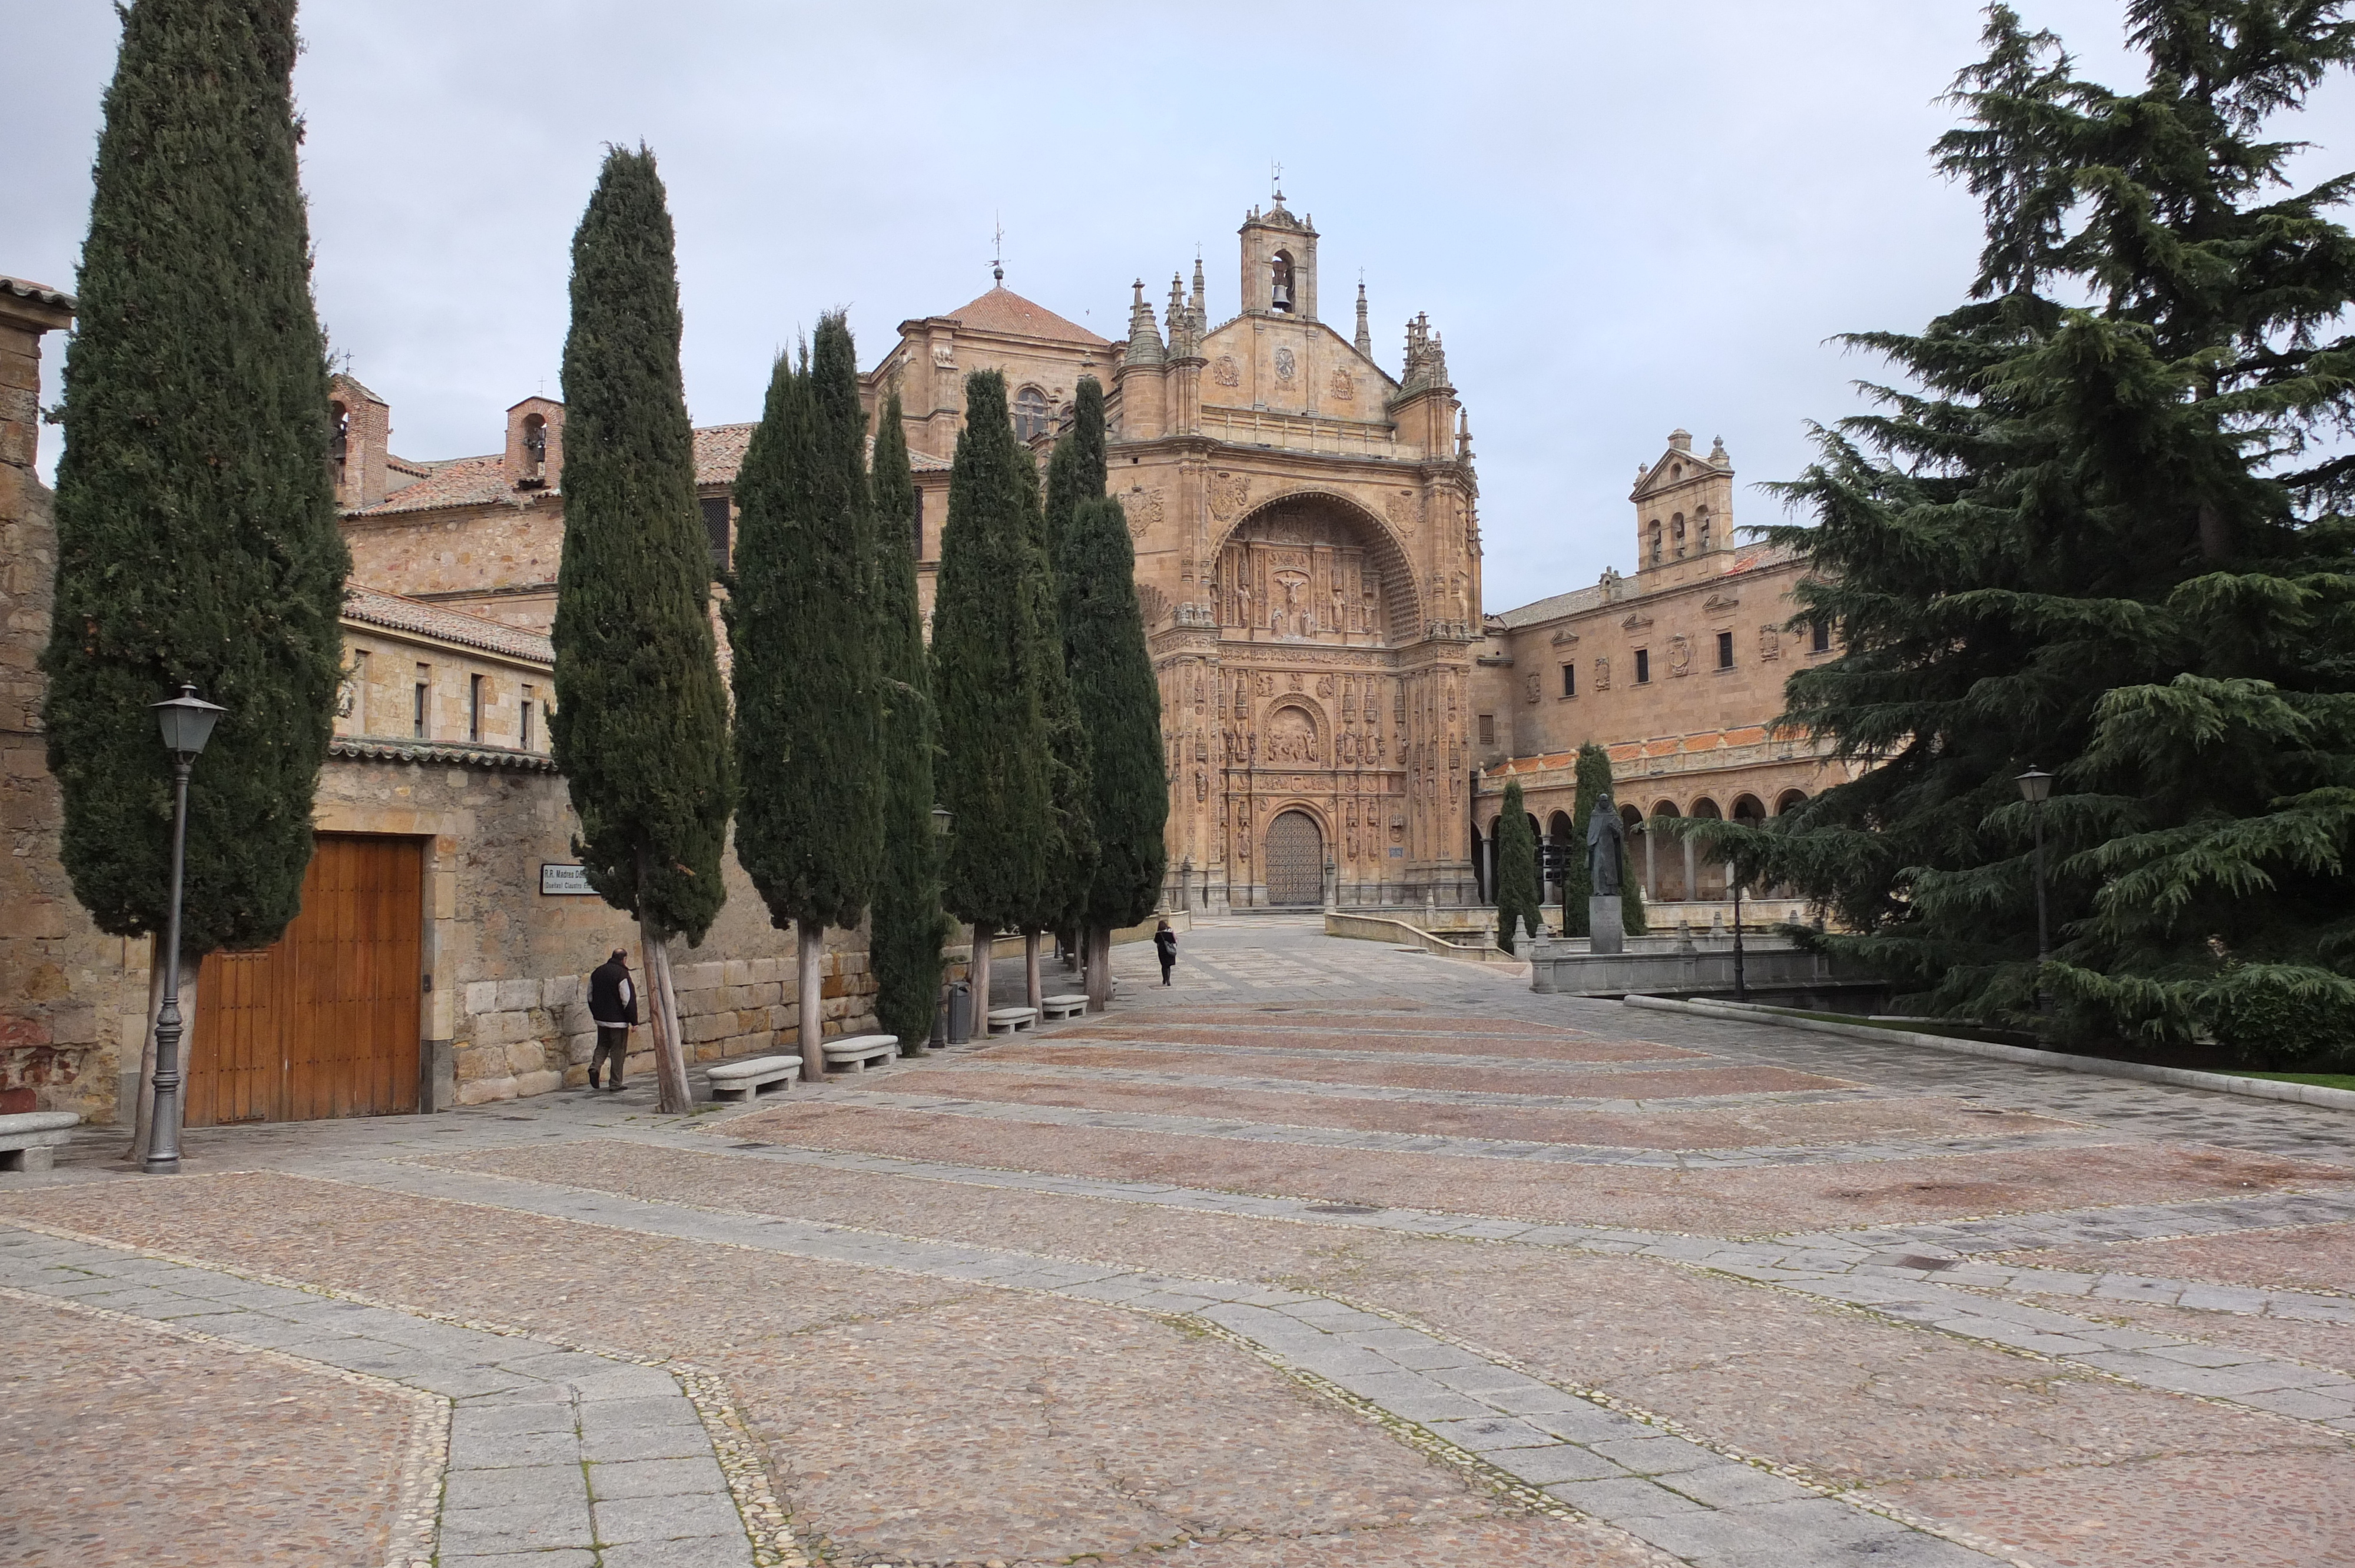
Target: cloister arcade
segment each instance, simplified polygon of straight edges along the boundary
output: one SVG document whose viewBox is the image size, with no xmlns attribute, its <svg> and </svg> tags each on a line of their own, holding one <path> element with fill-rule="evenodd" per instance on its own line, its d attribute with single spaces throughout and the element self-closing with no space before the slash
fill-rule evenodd
<svg viewBox="0 0 2355 1568">
<path fill-rule="evenodd" d="M 1727 863 L 1707 860 L 1695 842 L 1651 829 L 1651 822 L 1688 818 L 1733 821 L 1745 826 L 1759 825 L 1796 807 L 1808 798 L 1804 790 L 1790 788 L 1774 796 L 1771 810 L 1756 793 L 1736 792 L 1728 810 L 1706 794 L 1681 803 L 1667 796 L 1654 798 L 1647 812 L 1632 804 L 1621 805 L 1630 877 L 1639 885 L 1647 904 L 1721 901 L 1731 897 L 1731 874 Z M 1548 845 L 1564 848 L 1566 864 L 1585 854 L 1583 830 L 1565 810 L 1555 810 L 1542 821 L 1533 813 L 1527 820 L 1541 853 Z M 1489 821 L 1485 839 L 1476 844 L 1476 861 L 1483 872 L 1484 894 L 1493 898 L 1499 817 Z M 1558 903 L 1562 893 L 1560 880 L 1541 874 L 1542 897 L 1547 904 Z M 1787 896 L 1782 890 L 1750 888 L 1746 896 Z"/>
</svg>

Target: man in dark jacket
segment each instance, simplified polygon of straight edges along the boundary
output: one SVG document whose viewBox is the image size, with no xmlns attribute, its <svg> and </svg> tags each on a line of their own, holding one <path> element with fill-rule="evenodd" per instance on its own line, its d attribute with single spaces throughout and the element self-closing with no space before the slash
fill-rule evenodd
<svg viewBox="0 0 2355 1568">
<path fill-rule="evenodd" d="M 1160 920 L 1153 939 L 1161 970 L 1163 986 L 1167 987 L 1172 984 L 1172 973 L 1177 957 L 1178 938 L 1166 918 Z"/>
<path fill-rule="evenodd" d="M 590 1087 L 598 1088 L 602 1065 L 611 1059 L 609 1091 L 621 1090 L 631 1029 L 639 1022 L 637 991 L 625 961 L 625 949 L 615 948 L 605 962 L 590 975 L 588 1008 L 597 1026 L 598 1038 L 589 1074 Z"/>
</svg>

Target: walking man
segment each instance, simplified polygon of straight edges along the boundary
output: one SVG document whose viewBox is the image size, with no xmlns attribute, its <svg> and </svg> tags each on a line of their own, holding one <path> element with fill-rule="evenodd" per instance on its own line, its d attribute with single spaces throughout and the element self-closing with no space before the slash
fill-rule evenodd
<svg viewBox="0 0 2355 1568">
<path fill-rule="evenodd" d="M 1176 960 L 1178 939 L 1167 920 L 1160 919 L 1153 939 L 1162 973 L 1162 982 L 1165 987 L 1170 986 Z"/>
<path fill-rule="evenodd" d="M 621 1090 L 632 1027 L 638 1022 L 637 993 L 626 962 L 625 949 L 616 948 L 604 964 L 591 972 L 588 1008 L 597 1026 L 597 1042 L 588 1079 L 592 1089 L 599 1087 L 601 1066 L 611 1060 L 609 1092 Z"/>
</svg>

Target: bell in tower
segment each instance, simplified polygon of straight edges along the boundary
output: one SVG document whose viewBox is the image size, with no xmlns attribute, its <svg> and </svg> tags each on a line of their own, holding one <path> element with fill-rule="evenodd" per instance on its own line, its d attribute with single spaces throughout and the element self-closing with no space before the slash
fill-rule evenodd
<svg viewBox="0 0 2355 1568">
<path fill-rule="evenodd" d="M 1288 212 L 1278 191 L 1270 208 L 1252 211 L 1241 228 L 1242 302 L 1245 314 L 1284 313 L 1309 322 L 1316 321 L 1316 251 L 1317 234 L 1309 222 Z"/>
</svg>

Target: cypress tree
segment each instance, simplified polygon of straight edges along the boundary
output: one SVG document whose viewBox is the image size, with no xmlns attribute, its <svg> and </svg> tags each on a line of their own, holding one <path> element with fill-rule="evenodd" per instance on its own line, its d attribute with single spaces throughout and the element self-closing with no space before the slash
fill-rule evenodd
<svg viewBox="0 0 2355 1568">
<path fill-rule="evenodd" d="M 721 862 L 735 788 L 728 715 L 709 611 L 710 554 L 697 500 L 692 440 L 678 359 L 680 327 L 672 225 L 653 154 L 611 149 L 573 240 L 570 324 L 560 373 L 566 407 L 565 528 L 553 632 L 558 703 L 549 737 L 581 826 L 574 845 L 589 882 L 611 905 L 638 919 L 654 1008 L 661 1105 L 668 1112 L 690 1103 L 666 941 L 676 933 L 698 945 L 725 900 Z"/>
<path fill-rule="evenodd" d="M 1092 376 L 1082 377 L 1076 390 L 1072 425 L 1056 443 L 1050 455 L 1046 489 L 1047 534 L 1051 556 L 1060 562 L 1063 537 L 1080 503 L 1106 494 L 1107 476 L 1106 429 L 1103 396 L 1100 383 Z"/>
<path fill-rule="evenodd" d="M 955 449 L 936 586 L 932 650 L 933 685 L 943 755 L 939 796 L 954 819 L 943 866 L 944 904 L 974 928 L 975 1007 L 985 1013 L 989 1001 L 990 940 L 996 930 L 1031 921 L 1050 901 L 1055 817 L 1042 658 L 1051 646 L 1034 562 L 1040 509 L 1035 464 L 1013 436 L 1002 373 L 972 373 L 966 383 L 966 420 Z"/>
<path fill-rule="evenodd" d="M 1533 937 L 1542 935 L 1536 839 L 1529 821 L 1520 784 L 1516 780 L 1507 784 L 1497 836 L 1497 856 L 1496 905 L 1498 912 L 1498 946 L 1508 954 L 1516 951 L 1516 924 Z"/>
<path fill-rule="evenodd" d="M 1899 1006 L 2042 1029 L 2057 1038 L 2185 1040 L 2205 1030 L 2259 1061 L 2307 1065 L 2355 1053 L 2355 541 L 2347 458 L 2300 461 L 2310 441 L 2355 417 L 2350 338 L 2328 336 L 2355 296 L 2355 238 L 2329 217 L 2355 181 L 2285 191 L 2290 143 L 2262 141 L 2264 123 L 2355 56 L 2355 34 L 2329 5 L 2136 0 L 2127 18 L 2150 69 L 2143 90 L 2123 94 L 2075 78 L 2056 40 L 1991 7 L 1987 54 L 1955 86 L 1969 122 L 1938 143 L 1939 165 L 1983 198 L 1987 238 L 1971 299 L 1917 334 L 1863 334 L 1913 384 L 1879 392 L 1884 411 L 1822 434 L 1820 460 L 1788 489 L 1816 525 L 1774 531 L 1817 562 L 1798 622 L 1838 628 L 1842 656 L 1791 681 L 1785 720 L 1830 740 L 1837 755 L 1880 764 L 1759 831 L 1710 827 L 1753 880 L 1787 881 L 1836 911 L 1849 932 L 1827 940 L 1914 990 Z M 2032 819 L 2013 781 L 2031 763 L 2058 776 L 2044 818 L 2055 961 L 2038 965 Z"/>
<path fill-rule="evenodd" d="M 799 1031 L 805 1082 L 823 1079 L 822 975 L 824 927 L 858 925 L 879 874 L 882 853 L 882 788 L 874 592 L 876 567 L 873 511 L 865 468 L 865 418 L 859 404 L 854 343 L 842 314 L 822 317 L 807 367 L 799 372 L 779 356 L 762 420 L 750 440 L 736 487 L 740 515 L 733 591 L 724 612 L 733 652 L 734 729 L 739 778 L 755 782 L 738 805 L 735 852 L 780 927 L 795 927 L 799 956 Z"/>
<path fill-rule="evenodd" d="M 869 951 L 878 983 L 877 1010 L 880 1025 L 912 1051 L 929 1037 L 940 992 L 943 944 L 952 931 L 941 904 L 940 852 L 933 828 L 935 719 L 920 606 L 913 531 L 917 519 L 917 497 L 909 461 L 900 398 L 893 393 L 879 419 L 872 461 L 872 489 L 876 521 L 875 633 L 880 687 L 883 862 L 874 895 Z"/>
<path fill-rule="evenodd" d="M 1584 840 L 1595 800 L 1612 785 L 1608 753 L 1595 742 L 1582 743 L 1576 758 L 1574 800 L 1572 812 L 1572 836 L 1562 874 L 1562 933 L 1566 936 L 1586 936 L 1592 934 L 1587 902 L 1592 895 L 1592 880 Z M 1623 919 L 1627 880 L 1623 876 Z"/>
<path fill-rule="evenodd" d="M 1025 514 L 1029 546 L 1017 589 L 1034 601 L 1028 621 L 1039 641 L 1026 663 L 1040 683 L 1039 705 L 1047 727 L 1050 796 L 1053 826 L 1039 900 L 1018 922 L 1025 933 L 1025 969 L 1028 1005 L 1039 1007 L 1042 995 L 1039 957 L 1040 934 L 1049 929 L 1072 934 L 1081 926 L 1100 850 L 1091 813 L 1092 740 L 1082 720 L 1068 664 L 1068 652 L 1061 627 L 1061 605 L 1049 519 L 1038 502 L 1034 468 L 1031 498 Z M 1084 463 L 1072 465 L 1077 482 L 1086 482 Z"/>
<path fill-rule="evenodd" d="M 63 793 L 62 860 L 77 898 L 103 931 L 160 939 L 167 919 L 173 773 L 149 708 L 186 683 L 226 708 L 193 778 L 188 807 L 182 936 L 184 959 L 272 943 L 295 914 L 313 843 L 311 802 L 330 737 L 340 655 L 338 616 L 348 557 L 336 526 L 329 458 L 328 368 L 309 286 L 308 241 L 290 77 L 297 48 L 293 0 L 151 0 L 125 11 L 118 69 L 106 95 L 89 233 L 78 277 L 80 315 L 65 360 L 64 449 L 58 470 L 55 622 L 43 659 L 48 763 Z M 146 1142 L 144 1097 L 135 1155 Z"/>
<path fill-rule="evenodd" d="M 1101 496 L 1080 503 L 1062 535 L 1058 575 L 1062 602 L 1062 629 L 1076 706 L 1090 749 L 1089 812 L 1099 852 L 1081 912 L 1086 939 L 1090 1001 L 1099 1011 L 1109 1000 L 1110 937 L 1113 929 L 1146 919 L 1157 905 L 1167 862 L 1164 834 L 1169 804 L 1157 689 L 1135 586 L 1135 557 L 1124 513 L 1118 502 Z"/>
</svg>

